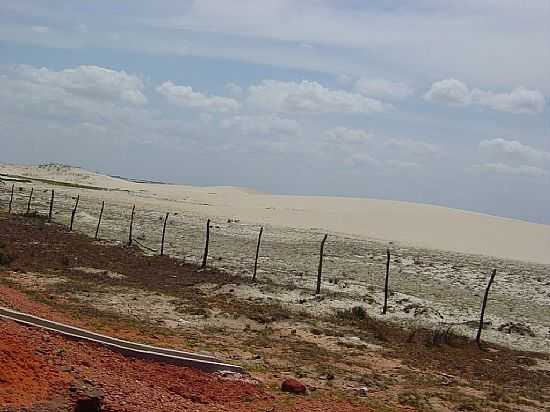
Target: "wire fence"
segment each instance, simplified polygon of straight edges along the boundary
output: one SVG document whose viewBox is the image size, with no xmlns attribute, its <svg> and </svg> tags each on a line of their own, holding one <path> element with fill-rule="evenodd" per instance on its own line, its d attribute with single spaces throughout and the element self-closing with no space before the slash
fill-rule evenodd
<svg viewBox="0 0 550 412">
<path fill-rule="evenodd" d="M 207 265 L 246 277 L 252 277 L 257 269 L 257 280 L 267 279 L 286 288 L 333 294 L 381 306 L 385 314 L 388 298 L 390 307 L 405 307 L 409 298 L 414 297 L 463 311 L 466 319 L 479 312 L 481 296 L 485 290 L 490 269 L 497 268 L 499 272 L 492 293 L 498 298 L 490 302 L 489 312 L 504 313 L 513 320 L 524 320 L 532 315 L 533 306 L 549 304 L 546 292 L 533 293 L 524 288 L 538 276 L 547 275 L 547 266 L 448 252 L 422 249 L 331 233 L 326 240 L 321 229 L 305 230 L 244 223 L 238 218 L 221 219 L 213 217 L 210 224 Z M 125 244 L 131 240 L 149 254 L 165 254 L 196 264 L 202 264 L 205 257 L 206 231 L 206 220 L 202 214 L 193 213 L 183 207 L 179 210 L 161 210 L 162 199 L 152 199 L 139 193 L 116 192 L 89 189 L 77 191 L 73 186 L 50 186 L 34 188 L 31 182 L 8 182 L 0 186 L 2 208 L 19 214 L 34 213 L 44 216 L 51 215 L 51 220 L 92 237 L 97 233 L 99 239 Z M 523 288 L 508 288 L 510 279 L 522 284 Z M 499 277 L 503 277 L 507 287 L 499 286 Z M 174 200 L 166 204 L 173 209 L 177 204 Z M 261 246 L 257 238 L 262 227 Z"/>
</svg>

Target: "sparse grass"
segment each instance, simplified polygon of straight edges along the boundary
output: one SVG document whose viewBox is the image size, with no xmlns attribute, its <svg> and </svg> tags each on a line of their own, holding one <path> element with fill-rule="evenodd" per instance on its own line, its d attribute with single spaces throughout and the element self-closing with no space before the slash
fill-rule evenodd
<svg viewBox="0 0 550 412">
<path fill-rule="evenodd" d="M 467 343 L 467 338 L 461 335 L 457 334 L 453 331 L 453 324 L 441 324 L 431 329 L 423 329 L 419 328 L 411 330 L 406 340 L 407 343 L 412 343 L 423 344 L 429 347 L 438 347 L 444 345 L 462 345 Z"/>
<path fill-rule="evenodd" d="M 19 179 L 15 181 L 26 183 L 32 183 L 32 181 L 35 181 L 55 186 L 59 186 L 75 188 L 83 189 L 107 191 L 114 190 L 102 187 L 88 185 L 76 184 L 78 183 L 65 182 L 48 179 L 33 177 L 29 177 L 20 175 L 6 174 L 0 174 L 0 177 L 5 176 L 12 179 Z"/>
<path fill-rule="evenodd" d="M 168 265 L 168 260 L 155 257 L 144 259 L 130 248 L 105 249 L 110 258 L 101 260 L 97 249 L 93 261 L 89 259 L 88 246 L 74 234 L 66 238 L 53 232 L 55 228 L 48 225 L 40 232 L 33 231 L 26 239 L 28 244 L 21 246 L 21 232 L 27 230 L 34 221 L 39 226 L 44 219 L 29 217 L 21 220 L 16 233 L 4 249 L 12 248 L 22 261 L 17 263 L 22 269 L 65 277 L 68 282 L 48 286 L 44 292 L 25 292 L 32 298 L 83 321 L 91 328 L 111 334 L 120 330 L 133 331 L 139 340 L 156 344 L 160 342 L 184 342 L 185 347 L 228 355 L 246 353 L 247 357 L 240 358 L 246 369 L 274 373 L 286 373 L 316 380 L 322 374 L 336 376 L 329 386 L 337 391 L 342 382 L 368 386 L 374 392 L 384 392 L 392 400 L 420 411 L 436 410 L 441 401 L 453 410 L 474 411 L 491 410 L 512 411 L 519 404 L 529 405 L 536 409 L 538 405 L 526 399 L 545 401 L 542 392 L 548 381 L 543 373 L 528 371 L 524 367 L 532 365 L 531 354 L 514 353 L 498 347 L 498 353 L 480 352 L 473 347 L 459 344 L 462 340 L 445 327 L 435 331 L 425 329 L 409 330 L 387 321 L 371 318 L 363 307 L 357 306 L 328 315 L 296 311 L 283 304 L 242 299 L 233 293 L 209 295 L 195 287 L 203 283 L 227 283 L 246 284 L 246 280 L 221 272 L 197 272 L 192 266 Z M 174 297 L 173 304 L 183 312 L 206 316 L 213 311 L 243 322 L 243 329 L 222 328 L 214 316 L 202 327 L 190 332 L 160 327 L 150 320 L 94 309 L 69 297 L 76 291 L 104 290 L 121 286 Z M 356 336 L 367 342 L 384 342 L 384 350 L 380 352 L 369 349 L 353 350 L 340 346 L 326 345 L 330 337 Z M 91 266 L 126 274 L 125 279 L 113 279 L 70 270 L 78 257 L 78 266 Z M 485 394 L 487 399 L 483 400 L 473 395 L 461 393 L 460 388 L 441 379 L 442 374 L 453 375 Z M 374 358 L 383 362 L 398 360 L 403 367 L 392 368 L 391 372 L 376 370 L 376 362 L 368 363 Z M 366 403 L 375 410 L 396 410 L 384 402 L 380 403 L 369 396 Z M 63 254 L 52 252 L 51 241 L 55 234 L 63 241 L 58 244 Z M 504 371 L 494 374 L 489 362 L 497 362 Z M 258 322 L 263 327 L 244 328 L 248 319 Z M 303 336 L 303 330 L 309 330 L 314 336 Z M 48 294 L 64 299 L 49 299 Z M 33 245 L 38 237 L 39 246 Z"/>
<path fill-rule="evenodd" d="M 365 309 L 360 306 L 356 306 L 349 309 L 341 310 L 340 309 L 337 313 L 337 317 L 341 319 L 348 320 L 363 320 L 367 318 L 367 313 Z"/>
<path fill-rule="evenodd" d="M 433 411 L 432 407 L 430 406 L 429 399 L 425 394 L 420 393 L 416 391 L 406 391 L 398 394 L 398 400 L 402 405 L 411 406 L 415 408 L 419 412 L 426 412 Z"/>
</svg>

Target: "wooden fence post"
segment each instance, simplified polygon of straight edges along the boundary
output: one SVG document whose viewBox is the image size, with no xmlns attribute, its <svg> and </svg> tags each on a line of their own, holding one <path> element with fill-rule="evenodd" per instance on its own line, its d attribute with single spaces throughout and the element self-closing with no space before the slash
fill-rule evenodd
<svg viewBox="0 0 550 412">
<path fill-rule="evenodd" d="M 167 212 L 165 217 L 163 227 L 161 244 L 160 255 L 163 256 L 164 254 L 164 248 L 165 234 L 167 222 L 169 215 L 169 213 Z"/>
<path fill-rule="evenodd" d="M 389 272 L 391 253 L 390 255 L 390 250 L 388 247 L 387 251 L 386 272 L 385 283 L 385 287 L 384 304 L 382 314 L 386 314 L 387 310 L 388 292 L 389 292 L 388 288 L 389 284 Z"/>
<path fill-rule="evenodd" d="M 51 192 L 51 196 L 49 208 L 48 221 L 48 223 L 51 223 L 53 210 L 54 196 L 54 191 L 52 188 Z"/>
<path fill-rule="evenodd" d="M 486 288 L 481 310 L 480 319 L 479 325 L 476 338 L 476 342 L 479 348 L 480 346 L 481 348 L 481 335 L 483 327 L 484 317 L 486 305 L 490 288 L 494 280 L 496 273 L 496 269 L 493 269 L 490 279 Z"/>
<path fill-rule="evenodd" d="M 31 204 L 33 193 L 34 188 L 31 188 L 31 190 L 28 201 L 26 215 L 29 215 L 31 206 Z"/>
<path fill-rule="evenodd" d="M 206 233 L 206 237 L 205 246 L 202 263 L 201 268 L 206 268 L 207 264 L 207 260 L 209 248 L 210 225 L 210 219 L 207 220 Z"/>
<path fill-rule="evenodd" d="M 12 208 L 13 199 L 14 193 L 14 185 L 13 183 L 11 189 L 10 202 L 9 200 L 8 214 L 11 214 Z"/>
<path fill-rule="evenodd" d="M 321 285 L 323 260 L 324 246 L 328 236 L 328 234 L 325 234 L 321 243 L 320 249 L 320 253 L 318 269 L 317 281 L 316 290 L 316 295 L 320 295 Z"/>
<path fill-rule="evenodd" d="M 102 204 L 99 216 L 98 223 L 96 228 L 95 235 L 94 239 L 97 240 L 98 238 L 99 230 L 102 217 L 102 216 L 104 209 L 105 202 L 103 201 L 102 200 Z"/>
<path fill-rule="evenodd" d="M 77 209 L 79 201 L 79 196 L 78 194 L 76 200 L 75 205 L 71 213 L 71 215 L 69 231 L 72 231 L 73 229 L 73 225 L 74 219 Z"/>
<path fill-rule="evenodd" d="M 129 231 L 128 244 L 128 246 L 131 246 L 133 241 L 132 237 L 133 225 L 135 210 L 135 204 L 134 204 L 132 209 L 131 216 Z"/>
<path fill-rule="evenodd" d="M 258 260 L 259 256 L 259 254 L 261 239 L 263 231 L 263 227 L 261 227 L 258 238 L 254 266 L 253 279 L 251 280 L 256 281 L 257 267 Z"/>
</svg>

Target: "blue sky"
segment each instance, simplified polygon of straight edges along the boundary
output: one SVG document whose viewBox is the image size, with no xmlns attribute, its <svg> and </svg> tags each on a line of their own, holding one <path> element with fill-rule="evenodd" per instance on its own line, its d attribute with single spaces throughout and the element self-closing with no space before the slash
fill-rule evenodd
<svg viewBox="0 0 550 412">
<path fill-rule="evenodd" d="M 0 2 L 0 161 L 18 163 L 63 162 L 113 174 L 201 185 L 237 185 L 278 193 L 376 197 L 437 204 L 550 224 L 550 133 L 548 107 L 550 92 L 550 4 L 547 0 L 513 1 L 509 0 L 332 1 L 328 0 L 214 1 L 96 1 L 92 2 L 19 0 Z"/>
</svg>

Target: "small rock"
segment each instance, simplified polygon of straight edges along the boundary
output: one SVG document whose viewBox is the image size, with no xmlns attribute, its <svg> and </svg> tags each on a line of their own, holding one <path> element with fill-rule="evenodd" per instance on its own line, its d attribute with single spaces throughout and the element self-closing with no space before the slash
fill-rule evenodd
<svg viewBox="0 0 550 412">
<path fill-rule="evenodd" d="M 282 391 L 291 393 L 296 394 L 304 394 L 308 391 L 307 390 L 306 386 L 301 382 L 295 379 L 291 378 L 284 380 L 281 387 Z"/>
<path fill-rule="evenodd" d="M 335 379 L 335 377 L 333 373 L 329 372 L 325 374 L 320 376 L 319 379 L 324 380 L 331 380 Z"/>
<path fill-rule="evenodd" d="M 533 337 L 536 335 L 532 330 L 529 325 L 519 322 L 509 322 L 499 326 L 496 330 L 509 334 L 518 334 L 522 336 L 528 336 Z"/>
<path fill-rule="evenodd" d="M 368 387 L 364 386 L 364 387 L 357 388 L 357 392 L 359 396 L 363 397 L 367 397 L 369 392 L 369 391 Z"/>
<path fill-rule="evenodd" d="M 77 400 L 75 405 L 74 412 L 101 412 L 101 400 L 102 396 L 99 392 L 93 391 L 89 392 L 81 395 Z"/>
</svg>

